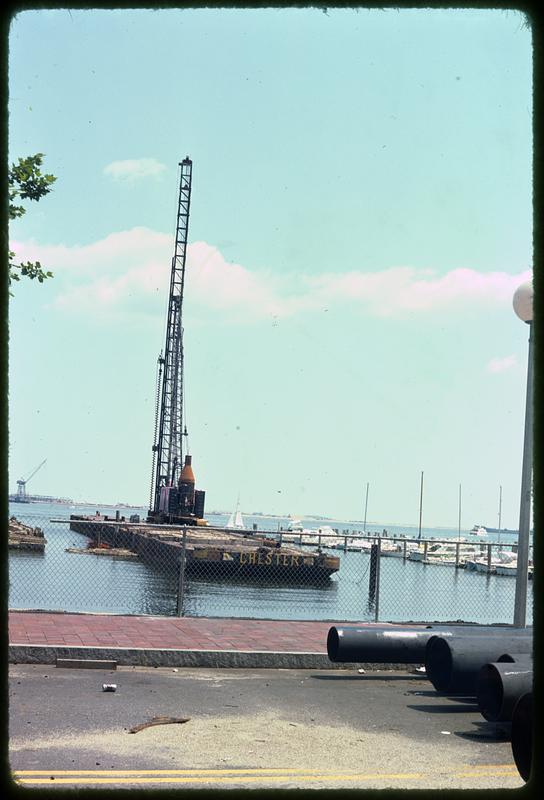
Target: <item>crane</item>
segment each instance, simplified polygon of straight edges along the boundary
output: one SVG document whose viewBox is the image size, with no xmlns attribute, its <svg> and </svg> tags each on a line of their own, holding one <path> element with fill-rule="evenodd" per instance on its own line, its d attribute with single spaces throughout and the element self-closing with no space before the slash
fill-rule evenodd
<svg viewBox="0 0 544 800">
<path fill-rule="evenodd" d="M 42 466 L 46 463 L 47 459 L 45 459 L 35 468 L 27 479 L 21 479 L 17 481 L 17 502 L 21 502 L 24 503 L 28 502 L 26 495 L 26 485 L 29 481 L 39 470 Z"/>
<path fill-rule="evenodd" d="M 192 176 L 192 160 L 187 156 L 180 164 L 180 179 L 174 254 L 171 265 L 170 286 L 165 344 L 157 363 L 157 386 L 151 484 L 148 521 L 188 524 L 203 517 L 205 492 L 195 489 L 190 456 L 188 452 L 188 435 L 185 423 L 184 394 L 184 380 L 183 321 L 182 316 Z"/>
</svg>

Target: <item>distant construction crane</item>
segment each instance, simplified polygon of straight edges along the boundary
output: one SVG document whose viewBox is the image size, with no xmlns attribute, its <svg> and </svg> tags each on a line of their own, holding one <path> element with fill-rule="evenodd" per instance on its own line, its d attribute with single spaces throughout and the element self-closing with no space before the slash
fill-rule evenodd
<svg viewBox="0 0 544 800">
<path fill-rule="evenodd" d="M 29 502 L 26 496 L 26 485 L 30 480 L 39 470 L 46 462 L 47 458 L 36 467 L 27 479 L 21 479 L 17 481 L 17 494 L 16 498 L 14 498 L 16 502 L 26 503 Z"/>
<path fill-rule="evenodd" d="M 187 429 L 184 423 L 183 342 L 183 325 L 182 314 L 192 175 L 192 160 L 187 156 L 179 165 L 181 169 L 174 255 L 172 259 L 168 311 L 164 352 L 158 357 L 157 386 L 151 484 L 149 511 L 149 521 L 164 522 L 195 523 L 197 518 L 202 518 L 204 511 L 204 492 L 196 491 L 190 456 L 187 451 Z"/>
</svg>

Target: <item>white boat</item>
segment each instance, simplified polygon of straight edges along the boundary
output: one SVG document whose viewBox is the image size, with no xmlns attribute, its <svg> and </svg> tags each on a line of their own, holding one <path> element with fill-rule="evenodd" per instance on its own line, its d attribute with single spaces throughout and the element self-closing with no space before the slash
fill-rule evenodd
<svg viewBox="0 0 544 800">
<path fill-rule="evenodd" d="M 495 571 L 497 575 L 501 575 L 514 576 L 514 578 L 517 574 L 517 560 L 512 563 L 508 564 L 496 564 Z"/>
<path fill-rule="evenodd" d="M 232 512 L 226 525 L 226 528 L 231 529 L 245 529 L 245 525 L 242 514 L 239 508 L 239 500 L 237 503 L 236 511 Z"/>
<path fill-rule="evenodd" d="M 504 553 L 505 552 L 499 554 L 499 558 L 495 564 L 495 571 L 497 575 L 506 575 L 515 576 L 517 573 L 517 553 L 510 552 Z"/>
<path fill-rule="evenodd" d="M 447 565 L 464 564 L 473 557 L 475 558 L 480 552 L 480 548 L 474 545 L 469 544 L 465 544 L 463 539 L 459 544 L 459 559 L 457 563 L 457 542 L 448 543 L 444 542 L 438 542 L 427 547 L 426 558 L 424 548 L 413 549 L 409 552 L 408 559 L 415 561 Z"/>
<path fill-rule="evenodd" d="M 499 553 L 493 553 L 490 561 L 485 557 L 481 555 L 472 559 L 467 560 L 465 564 L 465 568 L 481 572 L 500 575 L 516 575 L 517 571 L 517 553 L 510 550 L 499 550 Z M 531 560 L 529 560 L 529 571 L 532 566 Z"/>
<path fill-rule="evenodd" d="M 382 556 L 386 556 L 394 558 L 404 558 L 404 542 L 384 542 L 382 538 L 382 543 L 381 552 Z M 414 544 L 406 544 L 406 557 L 407 559 L 414 548 Z"/>
<path fill-rule="evenodd" d="M 291 542 L 299 541 L 299 539 L 303 531 L 303 527 L 300 519 L 294 519 L 290 521 L 286 531 L 281 530 L 281 535 L 282 541 Z"/>
<path fill-rule="evenodd" d="M 345 549 L 349 551 L 356 552 L 370 552 L 372 544 L 370 540 L 359 537 L 347 537 L 347 541 L 344 545 L 343 541 L 336 546 L 340 549 Z"/>
<path fill-rule="evenodd" d="M 301 544 L 307 544 L 316 545 L 329 548 L 341 541 L 332 527 L 328 526 L 320 526 L 319 528 L 313 529 L 301 528 L 300 538 Z"/>
<path fill-rule="evenodd" d="M 476 558 L 467 559 L 465 562 L 465 569 L 489 574 L 494 573 L 496 568 L 496 564 L 492 561 L 489 564 L 487 557 L 474 557 Z"/>
<path fill-rule="evenodd" d="M 402 543 L 396 542 L 391 542 L 385 543 L 382 539 L 381 546 L 381 555 L 388 557 L 404 557 L 404 547 Z"/>
<path fill-rule="evenodd" d="M 355 536 L 339 536 L 337 542 L 333 545 L 335 549 L 352 551 L 353 552 L 366 552 L 370 553 L 374 540 Z M 386 556 L 399 557 L 403 557 L 404 552 L 403 544 L 390 541 L 385 542 L 381 537 L 381 555 Z"/>
<path fill-rule="evenodd" d="M 477 524 L 473 526 L 473 528 L 468 532 L 472 535 L 479 536 L 486 536 L 488 532 L 487 533 L 487 529 L 483 526 Z"/>
<path fill-rule="evenodd" d="M 330 526 L 324 525 L 326 526 L 320 526 L 317 530 L 319 544 L 319 537 L 321 537 L 320 543 L 323 548 L 334 548 L 343 543 L 343 537 L 340 537 L 334 529 Z"/>
<path fill-rule="evenodd" d="M 507 576 L 511 576 L 515 577 L 517 574 L 517 557 L 508 563 L 497 563 L 495 567 L 495 571 L 497 575 Z M 533 578 L 534 570 L 534 566 L 530 560 L 528 567 L 528 578 L 531 579 Z"/>
<path fill-rule="evenodd" d="M 497 575 L 502 575 L 515 576 L 517 573 L 517 553 L 510 551 L 504 551 L 500 550 L 496 558 L 493 559 L 492 564 Z"/>
<path fill-rule="evenodd" d="M 304 528 L 300 519 L 292 519 L 289 524 L 286 531 L 281 531 L 282 541 L 292 542 L 296 542 L 300 544 L 319 544 L 319 537 L 316 530 Z"/>
</svg>

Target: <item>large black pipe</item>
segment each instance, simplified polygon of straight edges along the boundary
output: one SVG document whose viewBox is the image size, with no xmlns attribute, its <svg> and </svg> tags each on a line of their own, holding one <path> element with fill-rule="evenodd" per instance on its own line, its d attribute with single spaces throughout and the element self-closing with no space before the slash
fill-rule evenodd
<svg viewBox="0 0 544 800">
<path fill-rule="evenodd" d="M 488 663 L 481 667 L 476 682 L 476 695 L 480 711 L 486 720 L 495 722 L 511 720 L 515 706 L 520 697 L 533 689 L 533 664 L 531 655 L 527 655 L 523 660 L 519 656 L 516 662 L 504 662 Z"/>
<path fill-rule="evenodd" d="M 498 663 L 515 663 L 519 661 L 523 661 L 528 659 L 528 658 L 532 660 L 532 654 L 528 655 L 527 653 L 509 652 L 501 655 L 497 660 Z"/>
<path fill-rule="evenodd" d="M 505 632 L 500 635 L 487 632 L 484 636 L 468 636 L 444 637 L 440 635 L 432 636 L 428 641 L 425 652 L 425 666 L 427 676 L 437 691 L 475 695 L 477 678 L 480 670 L 487 663 L 496 662 L 499 657 L 509 650 L 531 654 L 533 641 L 532 632 L 525 629 L 518 629 L 519 633 Z"/>
<path fill-rule="evenodd" d="M 532 692 L 528 692 L 519 699 L 514 709 L 512 718 L 511 735 L 511 742 L 512 752 L 517 769 L 521 776 L 525 781 L 529 780 L 531 770 L 533 737 L 533 697 Z"/>
<path fill-rule="evenodd" d="M 334 626 L 329 629 L 327 640 L 327 650 L 329 659 L 334 662 L 369 663 L 423 663 L 427 643 L 432 636 L 440 635 L 444 637 L 484 635 L 489 636 L 504 630 L 515 637 L 527 629 L 492 626 L 452 624 L 410 625 L 372 625 L 367 628 L 352 626 L 342 627 Z M 505 652 L 509 645 L 505 644 L 501 652 Z"/>
</svg>

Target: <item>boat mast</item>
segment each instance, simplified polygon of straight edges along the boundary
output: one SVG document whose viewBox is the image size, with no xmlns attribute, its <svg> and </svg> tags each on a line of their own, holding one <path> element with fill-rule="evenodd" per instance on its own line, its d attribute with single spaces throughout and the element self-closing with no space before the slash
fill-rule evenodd
<svg viewBox="0 0 544 800">
<path fill-rule="evenodd" d="M 368 500 L 369 484 L 367 481 L 366 488 L 365 506 L 364 519 L 364 533 L 366 533 L 367 512 Z"/>
<path fill-rule="evenodd" d="M 421 530 L 422 520 L 422 514 L 423 492 L 423 479 L 424 473 L 422 470 L 421 474 L 420 497 L 419 521 L 418 539 L 421 539 L 421 535 L 422 529 Z"/>
<path fill-rule="evenodd" d="M 498 541 L 500 542 L 501 527 L 501 523 L 502 501 L 502 485 L 500 485 L 499 498 L 498 522 Z"/>
<path fill-rule="evenodd" d="M 153 448 L 153 473 L 152 480 L 154 484 L 153 510 L 158 513 L 162 486 L 175 485 L 183 464 L 183 438 L 188 433 L 183 427 L 183 335 L 182 313 L 192 174 L 192 160 L 187 156 L 180 164 L 179 195 L 174 253 L 171 266 L 170 288 L 164 354 L 162 361 L 162 383 L 158 432 Z"/>
<path fill-rule="evenodd" d="M 461 535 L 460 537 L 461 531 L 461 505 L 462 487 L 460 483 L 459 485 L 458 498 L 458 538 L 460 541 Z"/>
</svg>

